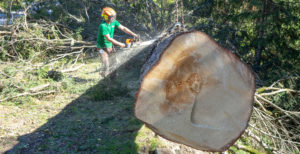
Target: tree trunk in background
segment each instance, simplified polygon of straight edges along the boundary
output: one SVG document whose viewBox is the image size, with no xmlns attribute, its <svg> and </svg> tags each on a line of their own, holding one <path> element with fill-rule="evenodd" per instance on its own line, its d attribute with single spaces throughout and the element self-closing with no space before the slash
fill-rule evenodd
<svg viewBox="0 0 300 154">
<path fill-rule="evenodd" d="M 6 25 L 8 25 L 12 17 L 11 11 L 12 13 L 12 7 L 14 0 L 12 0 L 10 4 L 10 7 L 7 14 L 7 20 L 5 24 Z"/>
<path fill-rule="evenodd" d="M 90 23 L 90 17 L 88 11 L 90 7 L 90 2 L 89 1 L 85 1 L 85 2 L 80 1 L 80 2 L 84 7 L 85 15 L 88 20 L 88 23 Z"/>
<path fill-rule="evenodd" d="M 0 12 L 4 13 L 5 11 L 6 10 L 0 7 Z"/>
<path fill-rule="evenodd" d="M 193 31 L 176 35 L 166 38 L 153 49 L 148 59 L 141 70 L 141 84 L 136 96 L 135 105 L 135 116 L 142 121 L 151 129 L 158 134 L 170 140 L 193 147 L 194 148 L 207 151 L 224 151 L 237 140 L 246 128 L 252 112 L 255 87 L 254 75 L 250 68 L 229 51 L 221 47 L 207 35 L 198 31 Z"/>
<path fill-rule="evenodd" d="M 265 12 L 265 7 L 267 6 L 265 6 L 267 2 L 267 0 L 265 0 L 262 5 L 261 14 L 261 16 L 258 23 L 259 28 L 258 35 L 258 43 L 257 50 L 255 52 L 255 66 L 257 69 L 260 65 L 261 60 L 262 48 L 263 48 L 262 46 L 262 42 L 261 42 L 263 38 L 264 32 L 263 28 L 264 24 Z"/>
<path fill-rule="evenodd" d="M 150 0 L 146 0 L 146 4 L 148 11 L 150 15 L 151 22 L 152 26 L 154 32 L 156 32 L 156 26 L 154 17 L 152 13 L 152 9 Z"/>
<path fill-rule="evenodd" d="M 161 6 L 160 10 L 161 14 L 161 23 L 163 26 L 164 21 L 163 23 L 163 0 L 161 0 Z"/>
</svg>

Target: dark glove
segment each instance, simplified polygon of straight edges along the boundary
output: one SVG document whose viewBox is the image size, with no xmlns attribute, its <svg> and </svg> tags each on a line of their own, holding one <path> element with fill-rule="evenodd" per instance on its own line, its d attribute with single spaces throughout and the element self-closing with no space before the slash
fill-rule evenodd
<svg viewBox="0 0 300 154">
<path fill-rule="evenodd" d="M 140 41 L 140 35 L 137 35 L 137 37 L 134 37 L 133 41 L 136 42 Z"/>
</svg>

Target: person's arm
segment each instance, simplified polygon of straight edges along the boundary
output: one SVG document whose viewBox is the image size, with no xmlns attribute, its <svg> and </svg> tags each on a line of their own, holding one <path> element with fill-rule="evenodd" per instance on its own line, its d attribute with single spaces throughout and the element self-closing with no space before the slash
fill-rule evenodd
<svg viewBox="0 0 300 154">
<path fill-rule="evenodd" d="M 125 44 L 118 41 L 112 38 L 111 38 L 109 34 L 105 35 L 104 35 L 107 40 L 115 45 L 119 45 L 121 47 L 125 47 Z"/>
<path fill-rule="evenodd" d="M 135 37 L 136 38 L 138 38 L 138 35 L 132 32 L 131 30 L 124 26 L 120 24 L 118 27 L 119 29 L 126 33 Z"/>
</svg>

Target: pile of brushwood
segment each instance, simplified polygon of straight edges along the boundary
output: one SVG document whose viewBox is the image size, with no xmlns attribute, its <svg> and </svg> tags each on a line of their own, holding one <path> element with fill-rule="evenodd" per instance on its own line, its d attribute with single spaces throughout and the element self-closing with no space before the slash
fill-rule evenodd
<svg viewBox="0 0 300 154">
<path fill-rule="evenodd" d="M 10 60 L 25 60 L 28 62 L 40 62 L 41 58 L 46 61 L 49 62 L 55 61 L 71 55 L 77 55 L 88 49 L 91 50 L 96 46 L 91 42 L 82 41 L 81 33 L 81 29 L 77 29 L 76 31 L 72 30 L 66 26 L 61 24 L 49 21 L 44 20 L 32 21 L 30 23 L 24 22 L 19 18 L 13 25 L 5 26 L 0 27 L 0 37 L 1 49 L 0 58 L 5 61 Z"/>
<path fill-rule="evenodd" d="M 95 46 L 93 42 L 83 41 L 80 33 L 82 29 L 74 30 L 65 25 L 45 20 L 37 20 L 28 22 L 21 18 L 14 21 L 14 24 L 0 27 L 0 61 L 1 65 L 0 70 L 0 102 L 18 102 L 19 98 L 31 96 L 32 97 L 39 97 L 58 92 L 57 87 L 54 82 L 63 80 L 64 73 L 75 71 L 84 65 L 83 60 L 85 53 L 95 49 Z"/>
<path fill-rule="evenodd" d="M 275 82 L 268 86 L 264 86 L 257 88 L 254 99 L 254 107 L 251 119 L 250 118 L 249 126 L 240 141 L 251 145 L 254 149 L 261 150 L 265 152 L 280 153 L 299 153 L 300 143 L 300 112 L 297 108 L 297 106 L 299 110 L 299 103 L 300 97 L 299 84 L 300 76 L 290 76 L 279 80 Z M 235 144 L 234 147 L 240 149 L 250 152 L 260 152 L 246 146 Z"/>
</svg>

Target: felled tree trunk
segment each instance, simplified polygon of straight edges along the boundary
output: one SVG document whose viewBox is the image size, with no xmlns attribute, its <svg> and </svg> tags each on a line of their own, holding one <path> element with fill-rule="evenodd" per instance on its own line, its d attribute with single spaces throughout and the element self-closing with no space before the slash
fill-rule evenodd
<svg viewBox="0 0 300 154">
<path fill-rule="evenodd" d="M 221 47 L 207 35 L 201 32 L 193 31 L 166 38 L 155 48 L 142 69 L 141 84 L 135 100 L 135 116 L 142 121 L 151 129 L 158 134 L 167 139 L 190 146 L 197 149 L 208 151 L 223 151 L 230 147 L 241 135 L 246 128 L 252 112 L 255 87 L 255 82 L 253 74 L 249 67 L 229 51 Z"/>
</svg>

